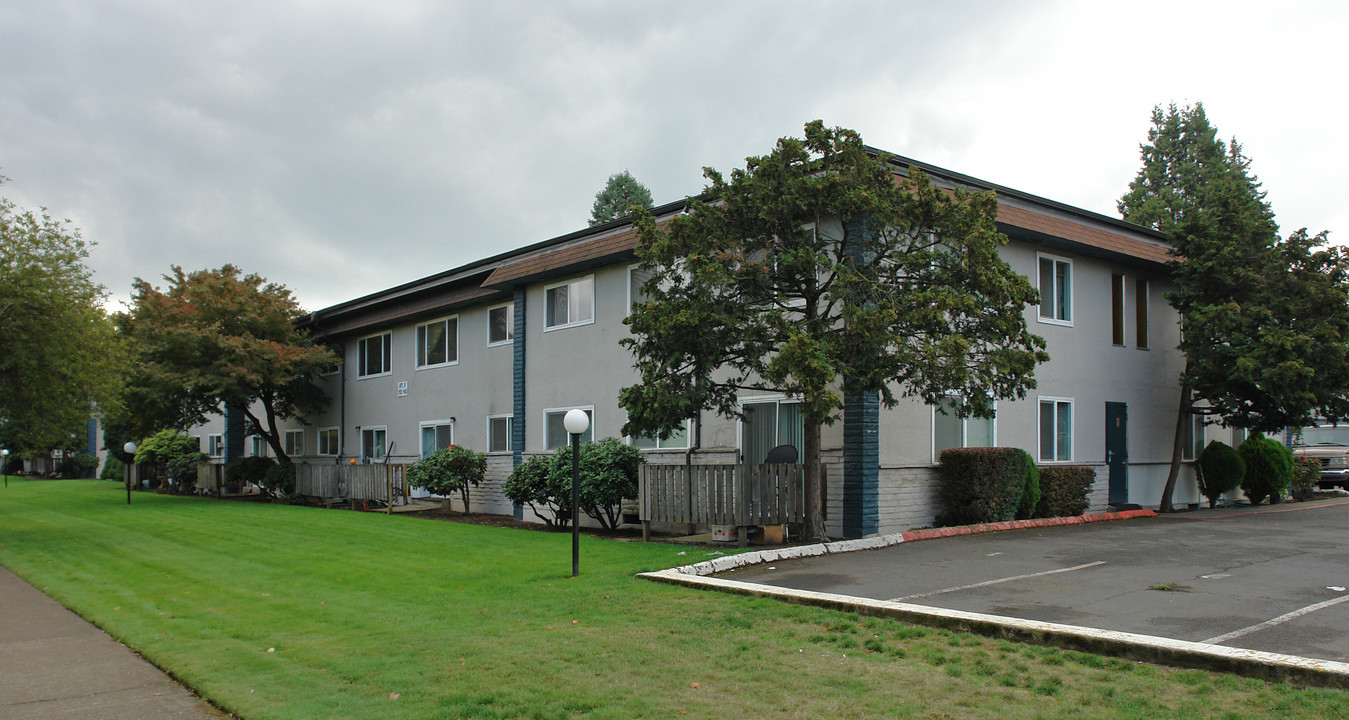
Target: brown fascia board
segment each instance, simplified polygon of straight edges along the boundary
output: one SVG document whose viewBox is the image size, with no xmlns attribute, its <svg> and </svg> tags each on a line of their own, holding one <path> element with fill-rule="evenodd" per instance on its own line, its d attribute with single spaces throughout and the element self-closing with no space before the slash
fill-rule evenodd
<svg viewBox="0 0 1349 720">
<path fill-rule="evenodd" d="M 451 312 L 458 308 L 492 299 L 509 297 L 504 292 L 482 287 L 482 280 L 494 266 L 476 263 L 470 266 L 442 273 L 310 313 L 299 320 L 297 326 L 308 331 L 317 338 L 327 338 L 364 331 L 372 332 L 404 321 Z"/>
</svg>

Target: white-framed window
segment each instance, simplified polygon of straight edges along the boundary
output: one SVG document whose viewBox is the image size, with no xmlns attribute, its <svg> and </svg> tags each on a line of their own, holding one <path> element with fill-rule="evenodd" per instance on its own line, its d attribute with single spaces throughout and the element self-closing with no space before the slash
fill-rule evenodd
<svg viewBox="0 0 1349 720">
<path fill-rule="evenodd" d="M 750 398 L 742 398 L 740 402 L 742 417 L 739 423 L 739 440 L 743 462 L 754 464 L 763 463 L 772 449 L 781 445 L 791 445 L 797 449 L 797 463 L 804 462 L 804 423 L 798 401 L 778 396 L 766 396 Z"/>
<path fill-rule="evenodd" d="M 1073 460 L 1073 418 L 1074 402 L 1072 398 L 1046 397 L 1041 396 L 1039 400 L 1039 462 L 1067 462 Z"/>
<path fill-rule="evenodd" d="M 1231 447 L 1238 448 L 1249 437 L 1249 432 L 1246 428 L 1234 427 L 1232 430 L 1232 442 Z"/>
<path fill-rule="evenodd" d="M 458 316 L 452 316 L 416 326 L 416 369 L 423 369 L 457 364 L 458 330 Z"/>
<path fill-rule="evenodd" d="M 1140 349 L 1149 349 L 1148 329 L 1149 325 L 1149 284 L 1147 280 L 1138 277 L 1135 282 L 1135 296 L 1136 300 L 1135 317 L 1136 334 L 1135 339 L 1136 347 Z"/>
<path fill-rule="evenodd" d="M 932 411 L 932 432 L 933 442 L 932 459 L 934 463 L 938 461 L 942 450 L 953 448 L 982 447 L 996 447 L 996 418 L 958 417 L 955 412 L 956 398 L 942 400 Z"/>
<path fill-rule="evenodd" d="M 640 265 L 629 265 L 627 277 L 628 289 L 628 314 L 630 315 L 634 305 L 647 302 L 650 298 L 641 290 L 652 275 L 651 271 L 643 270 Z"/>
<path fill-rule="evenodd" d="M 363 462 L 370 462 L 384 459 L 386 450 L 387 426 L 370 426 L 361 429 L 362 444 L 361 449 Z"/>
<path fill-rule="evenodd" d="M 285 430 L 283 446 L 288 457 L 295 457 L 304 456 L 306 453 L 305 432 L 303 429 Z"/>
<path fill-rule="evenodd" d="M 513 426 L 513 415 L 507 414 L 487 417 L 487 452 L 492 453 L 502 453 L 511 451 L 511 437 Z"/>
<path fill-rule="evenodd" d="M 263 436 L 259 435 L 253 435 L 248 437 L 248 441 L 249 454 L 253 457 L 267 457 L 268 446 Z"/>
<path fill-rule="evenodd" d="M 339 428 L 335 427 L 320 428 L 317 432 L 318 446 L 318 450 L 317 454 L 321 456 L 337 456 L 340 452 L 340 437 Z"/>
<path fill-rule="evenodd" d="M 224 450 L 223 434 L 207 434 L 207 454 L 211 457 L 219 457 L 223 456 Z"/>
<path fill-rule="evenodd" d="M 488 312 L 489 326 L 488 346 L 504 345 L 512 342 L 514 337 L 514 304 L 509 304 L 491 308 Z"/>
<path fill-rule="evenodd" d="M 1039 319 L 1042 322 L 1072 326 L 1073 319 L 1072 298 L 1072 260 L 1037 252 L 1038 268 L 1038 287 L 1040 292 Z"/>
<path fill-rule="evenodd" d="M 358 378 L 364 378 L 391 374 L 391 333 L 384 333 L 360 339 L 357 344 Z"/>
<path fill-rule="evenodd" d="M 590 420 L 587 430 L 579 437 L 582 443 L 592 442 L 594 435 L 594 405 L 545 409 L 544 414 L 544 448 L 549 451 L 569 445 L 570 437 L 565 428 L 563 422 L 566 413 L 572 409 L 579 409 L 584 411 Z"/>
<path fill-rule="evenodd" d="M 1182 450 L 1182 460 L 1195 460 L 1202 452 L 1205 445 L 1205 416 L 1198 413 L 1192 413 L 1185 427 Z"/>
<path fill-rule="evenodd" d="M 656 437 L 642 436 L 630 438 L 631 445 L 640 449 L 685 449 L 689 448 L 692 420 L 686 420 L 681 428 L 672 433 L 670 437 L 662 440 Z"/>
<path fill-rule="evenodd" d="M 444 420 L 426 421 L 420 423 L 420 457 L 425 458 L 441 449 L 450 447 L 454 441 L 453 419 Z"/>
<path fill-rule="evenodd" d="M 545 287 L 545 331 L 593 323 L 594 311 L 594 275 Z"/>
</svg>

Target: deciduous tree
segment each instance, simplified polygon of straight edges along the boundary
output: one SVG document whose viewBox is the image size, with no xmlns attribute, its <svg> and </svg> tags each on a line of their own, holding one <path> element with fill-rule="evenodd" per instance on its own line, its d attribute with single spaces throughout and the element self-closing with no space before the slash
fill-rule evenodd
<svg viewBox="0 0 1349 720">
<path fill-rule="evenodd" d="M 38 212 L 18 208 L 13 202 L 0 196 L 0 336 L 6 341 L 0 359 L 0 425 L 6 444 L 23 456 L 31 458 L 72 445 L 72 433 L 81 436 L 88 419 L 96 412 L 114 410 L 119 396 L 122 355 L 115 331 L 102 306 L 107 294 L 85 263 L 92 245 L 67 221 L 54 220 L 44 209 Z"/>
<path fill-rule="evenodd" d="M 1181 315 L 1181 349 L 1185 356 L 1171 468 L 1158 506 L 1170 512 L 1182 455 L 1184 431 L 1193 413 L 1210 417 L 1225 424 L 1266 433 L 1307 424 L 1316 414 L 1333 420 L 1347 416 L 1345 398 L 1349 391 L 1349 256 L 1343 248 L 1325 246 L 1326 233 L 1313 236 L 1302 230 L 1280 239 L 1273 212 L 1238 143 L 1221 141 L 1200 103 L 1188 108 L 1154 108 L 1147 143 L 1141 146 L 1143 166 L 1117 205 L 1124 219 L 1167 233 L 1173 244 L 1171 275 L 1178 288 L 1167 297 Z"/>
<path fill-rule="evenodd" d="M 991 417 L 996 399 L 1022 397 L 1034 386 L 1033 369 L 1047 359 L 1042 339 L 1028 332 L 1022 309 L 1038 301 L 1038 293 L 997 254 L 1006 239 L 995 227 L 997 200 L 993 193 L 939 188 L 917 167 L 899 177 L 889 157 L 866 148 L 857 132 L 812 122 L 805 127 L 805 139 L 782 138 L 770 155 L 751 158 L 728 178 L 709 168 L 704 198 L 690 201 L 689 212 L 661 223 L 644 211 L 634 219 L 642 241 L 636 254 L 650 277 L 642 289 L 649 301 L 637 304 L 628 320 L 633 336 L 622 341 L 632 351 L 641 382 L 620 391 L 620 403 L 628 412 L 625 434 L 665 436 L 705 410 L 737 418 L 740 392 L 778 391 L 799 399 L 805 426 L 803 447 L 810 532 L 822 538 L 824 530 L 817 499 L 821 425 L 835 422 L 843 405 L 843 388 L 876 392 L 887 408 L 901 397 L 915 397 L 932 404 L 951 398 L 961 416 Z"/>
<path fill-rule="evenodd" d="M 307 334 L 294 327 L 303 312 L 288 289 L 228 264 L 217 270 L 202 270 L 189 273 L 174 265 L 164 291 L 138 278 L 134 284 L 132 310 L 117 319 L 134 350 L 133 393 L 127 405 L 134 410 L 133 424 L 184 429 L 229 406 L 240 408 L 247 419 L 249 433 L 264 437 L 282 463 L 288 460 L 277 423 L 284 418 L 300 419 L 324 406 L 327 399 L 312 380 L 321 372 L 339 360 L 331 350 L 314 344 Z"/>
</svg>

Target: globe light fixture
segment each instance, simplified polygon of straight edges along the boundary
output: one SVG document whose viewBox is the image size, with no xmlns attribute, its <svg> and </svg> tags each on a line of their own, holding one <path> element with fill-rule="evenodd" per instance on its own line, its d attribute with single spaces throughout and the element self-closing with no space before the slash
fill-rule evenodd
<svg viewBox="0 0 1349 720">
<path fill-rule="evenodd" d="M 564 430 L 570 435 L 572 451 L 572 499 L 571 506 L 572 516 L 571 520 L 572 530 L 572 577 L 577 577 L 579 573 L 579 470 L 579 447 L 580 437 L 588 429 L 590 420 L 585 411 L 578 409 L 571 409 L 565 415 L 563 421 Z"/>
</svg>

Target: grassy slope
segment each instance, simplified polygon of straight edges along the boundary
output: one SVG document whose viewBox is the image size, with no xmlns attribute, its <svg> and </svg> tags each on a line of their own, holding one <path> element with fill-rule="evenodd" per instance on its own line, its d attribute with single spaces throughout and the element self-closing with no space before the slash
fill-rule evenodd
<svg viewBox="0 0 1349 720">
<path fill-rule="evenodd" d="M 767 718 L 874 717 L 1243 717 L 1317 718 L 1349 716 L 1349 693 L 1292 688 L 1196 671 L 1181 671 L 934 630 L 776 602 L 686 590 L 633 579 L 632 574 L 698 559 L 706 551 L 582 538 L 582 576 L 571 579 L 569 535 L 509 530 L 382 515 L 135 494 L 130 508 L 117 484 L 93 481 L 12 481 L 8 491 L 0 490 L 0 562 L 102 627 L 219 705 L 245 718 L 511 718 L 760 717 Z"/>
</svg>

